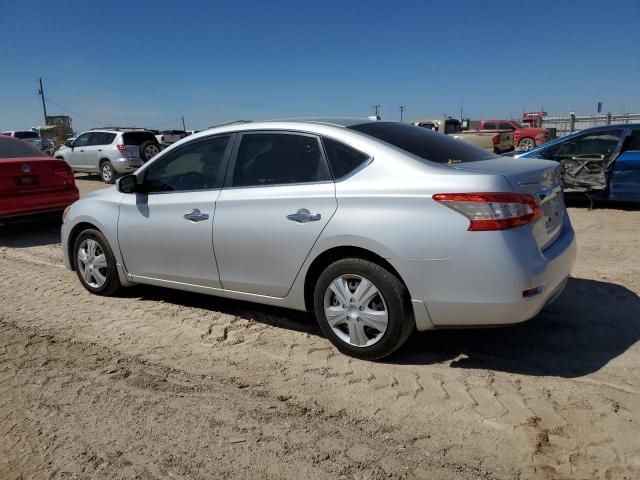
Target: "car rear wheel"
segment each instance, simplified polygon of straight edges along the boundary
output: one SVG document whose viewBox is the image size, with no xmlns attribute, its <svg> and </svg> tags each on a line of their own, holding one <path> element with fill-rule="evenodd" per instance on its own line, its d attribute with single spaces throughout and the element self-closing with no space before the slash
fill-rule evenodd
<svg viewBox="0 0 640 480">
<path fill-rule="evenodd" d="M 74 244 L 73 259 L 76 272 L 81 283 L 85 288 L 92 293 L 100 295 L 109 295 L 113 293 L 121 287 L 118 275 L 115 258 L 111 249 L 105 237 L 100 231 L 93 229 L 86 229 L 80 233 Z"/>
<path fill-rule="evenodd" d="M 116 178 L 116 174 L 111 163 L 108 161 L 103 161 L 100 165 L 100 171 L 101 177 L 104 183 L 111 184 L 115 182 Z"/>
<path fill-rule="evenodd" d="M 325 335 L 342 353 L 358 358 L 372 360 L 383 358 L 396 350 L 404 344 L 414 330 L 415 324 L 406 288 L 396 276 L 376 263 L 364 259 L 350 258 L 337 261 L 326 268 L 317 281 L 314 293 L 314 308 L 320 327 Z"/>
<path fill-rule="evenodd" d="M 521 151 L 527 151 L 532 149 L 535 148 L 535 141 L 531 138 L 526 137 L 528 138 L 525 138 L 521 139 L 518 146 Z"/>
<path fill-rule="evenodd" d="M 141 144 L 139 148 L 140 159 L 144 162 L 148 161 L 160 152 L 160 148 L 156 142 L 150 141 L 146 141 Z"/>
</svg>

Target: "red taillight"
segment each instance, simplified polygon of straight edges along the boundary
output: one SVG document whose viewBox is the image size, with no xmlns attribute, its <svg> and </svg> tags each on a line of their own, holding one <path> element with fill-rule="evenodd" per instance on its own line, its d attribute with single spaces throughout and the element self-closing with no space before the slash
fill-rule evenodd
<svg viewBox="0 0 640 480">
<path fill-rule="evenodd" d="M 127 153 L 127 149 L 126 145 L 122 144 L 117 144 L 119 145 L 116 145 L 120 153 L 125 154 Z"/>
<path fill-rule="evenodd" d="M 529 194 L 504 192 L 506 193 L 449 193 L 433 195 L 433 199 L 464 215 L 470 220 L 469 231 L 477 231 L 500 230 L 518 227 L 529 223 L 541 217 L 542 212 L 536 198 Z"/>
<path fill-rule="evenodd" d="M 493 144 L 494 146 L 498 146 L 500 143 L 500 134 L 497 134 L 492 137 Z"/>
<path fill-rule="evenodd" d="M 71 180 L 73 184 L 73 173 L 71 169 L 67 164 L 62 164 L 64 165 L 57 166 L 54 168 L 53 173 L 55 175 L 61 177 L 65 180 L 65 184 L 70 180 Z"/>
</svg>

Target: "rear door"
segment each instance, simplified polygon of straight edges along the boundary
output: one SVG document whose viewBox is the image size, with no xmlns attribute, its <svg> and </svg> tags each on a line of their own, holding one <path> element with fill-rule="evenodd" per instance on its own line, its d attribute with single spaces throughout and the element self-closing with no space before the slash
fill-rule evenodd
<svg viewBox="0 0 640 480">
<path fill-rule="evenodd" d="M 610 176 L 610 198 L 624 200 L 635 200 L 640 199 L 640 129 L 636 128 L 629 131 L 626 137 L 620 154 L 615 161 Z"/>
<path fill-rule="evenodd" d="M 222 284 L 225 289 L 277 297 L 286 296 L 309 252 L 337 208 L 334 185 L 317 136 L 291 132 L 248 132 L 242 134 L 236 143 L 235 157 L 217 203 L 214 224 L 214 244 Z"/>
</svg>

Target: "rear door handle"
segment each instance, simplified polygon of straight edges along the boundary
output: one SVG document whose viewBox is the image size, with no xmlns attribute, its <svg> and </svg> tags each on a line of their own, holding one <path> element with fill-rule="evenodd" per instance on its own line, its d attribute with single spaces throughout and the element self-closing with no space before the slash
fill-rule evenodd
<svg viewBox="0 0 640 480">
<path fill-rule="evenodd" d="M 311 212 L 305 208 L 303 208 L 294 213 L 292 213 L 287 215 L 287 219 L 294 221 L 299 224 L 315 221 L 319 221 L 321 218 L 321 214 L 316 212 Z"/>
<path fill-rule="evenodd" d="M 198 209 L 193 209 L 192 212 L 188 213 L 184 215 L 184 218 L 192 222 L 197 222 L 201 221 L 206 220 L 209 218 L 209 214 L 204 212 L 202 212 Z"/>
</svg>

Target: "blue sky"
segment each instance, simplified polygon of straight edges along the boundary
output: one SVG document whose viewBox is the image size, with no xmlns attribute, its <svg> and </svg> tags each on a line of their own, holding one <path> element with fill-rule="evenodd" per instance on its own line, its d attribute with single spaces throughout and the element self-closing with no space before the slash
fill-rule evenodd
<svg viewBox="0 0 640 480">
<path fill-rule="evenodd" d="M 222 121 L 300 116 L 371 115 L 373 104 L 380 104 L 383 118 L 399 119 L 398 106 L 406 105 L 405 119 L 446 114 L 459 116 L 461 106 L 470 118 L 519 116 L 523 109 L 536 111 L 542 106 L 551 113 L 593 113 L 599 100 L 607 111 L 640 112 L 640 1 L 456 1 L 337 1 L 177 2 L 95 1 L 70 2 L 0 0 L 0 44 L 3 48 L 0 75 L 0 129 L 25 128 L 42 123 L 42 112 L 36 81 L 43 76 L 47 98 L 49 114 L 66 114 L 71 109 L 76 131 L 105 124 L 177 128 L 176 118 L 184 114 L 188 128 L 203 128 Z"/>
</svg>

